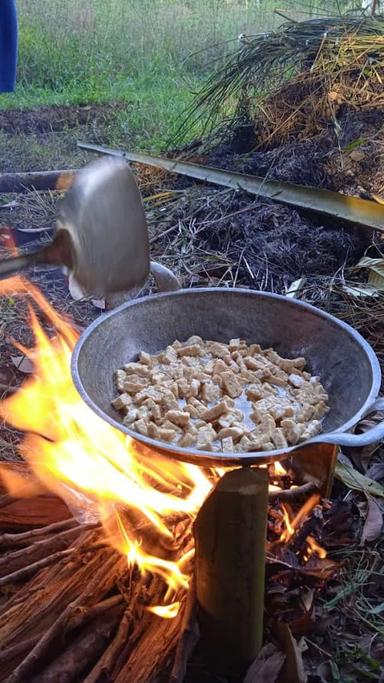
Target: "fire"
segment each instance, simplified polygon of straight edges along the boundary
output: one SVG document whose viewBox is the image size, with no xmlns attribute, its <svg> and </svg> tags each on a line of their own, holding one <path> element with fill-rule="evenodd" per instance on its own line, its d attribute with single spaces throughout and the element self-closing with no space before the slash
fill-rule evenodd
<svg viewBox="0 0 384 683">
<path fill-rule="evenodd" d="M 71 324 L 58 315 L 35 287 L 21 278 L 13 278 L 0 284 L 0 294 L 28 295 L 54 328 L 56 336 L 50 339 L 40 324 L 34 309 L 30 308 L 30 317 L 36 343 L 34 350 L 22 349 L 35 364 L 35 373 L 16 394 L 2 402 L 0 409 L 1 417 L 14 427 L 27 433 L 20 450 L 38 479 L 48 488 L 63 497 L 79 521 L 90 518 L 101 520 L 110 543 L 126 556 L 129 563 L 137 565 L 144 574 L 147 570 L 163 577 L 168 587 L 166 599 L 172 603 L 156 613 L 162 616 L 174 616 L 177 603 L 174 598 L 178 590 L 188 587 L 191 549 L 178 549 L 173 532 L 175 519 L 193 519 L 218 476 L 212 473 L 210 479 L 199 467 L 166 459 L 140 448 L 131 440 L 104 422 L 85 405 L 73 385 L 70 372 L 71 353 L 78 336 Z M 160 537 L 172 550 L 172 560 L 164 558 L 150 539 Z M 13 482 L 14 490 L 18 482 Z"/>
<path fill-rule="evenodd" d="M 287 507 L 283 504 L 282 506 L 285 528 L 280 536 L 280 542 L 287 543 L 292 539 L 300 525 L 305 519 L 309 513 L 320 501 L 320 494 L 314 494 L 303 505 L 295 516 L 291 518 Z M 307 544 L 307 547 L 304 559 L 308 559 L 312 554 L 316 553 L 321 559 L 325 559 L 327 555 L 325 549 L 320 546 L 312 536 L 308 535 L 305 540 Z"/>
<path fill-rule="evenodd" d="M 34 364 L 36 370 L 17 393 L 0 403 L 0 416 L 9 424 L 27 434 L 19 450 L 40 482 L 65 500 L 75 517 L 81 521 L 101 521 L 108 542 L 126 557 L 129 566 L 137 566 L 143 575 L 147 572 L 160 576 L 167 586 L 163 605 L 147 608 L 162 618 L 173 618 L 178 612 L 181 595 L 188 587 L 194 550 L 192 541 L 184 547 L 180 546 L 176 532 L 178 524 L 191 524 L 203 502 L 224 470 L 220 469 L 205 471 L 199 467 L 165 458 L 139 445 L 103 421 L 88 408 L 78 394 L 72 382 L 70 370 L 71 353 L 78 338 L 77 330 L 51 307 L 40 291 L 24 279 L 18 277 L 0 282 L 0 295 L 18 295 L 26 297 L 34 303 L 30 308 L 30 319 L 36 345 L 31 351 L 18 345 Z M 319 496 L 312 496 L 292 519 L 287 508 L 282 508 L 286 527 L 281 536 L 281 542 L 289 542 L 310 510 L 319 502 Z M 15 495 L 34 495 L 39 484 L 35 484 L 27 492 L 25 481 L 8 475 L 6 486 Z M 324 552 L 312 537 L 307 537 L 307 555 L 316 552 L 321 558 Z M 35 308 L 43 314 L 54 331 L 54 336 L 49 337 L 40 324 Z M 286 470 L 276 462 L 272 479 L 286 475 Z M 280 487 L 271 485 L 273 491 Z"/>
</svg>

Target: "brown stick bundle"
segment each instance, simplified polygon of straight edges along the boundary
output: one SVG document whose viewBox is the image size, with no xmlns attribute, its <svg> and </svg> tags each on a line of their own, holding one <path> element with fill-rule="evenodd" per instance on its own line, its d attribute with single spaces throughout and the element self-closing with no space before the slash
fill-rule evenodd
<svg viewBox="0 0 384 683">
<path fill-rule="evenodd" d="M 55 497 L 46 495 L 22 500 L 12 499 L 5 507 L 7 518 L 0 524 L 0 549 L 9 550 L 0 557 L 0 584 L 11 585 L 14 591 L 0 601 L 0 640 L 3 648 L 0 658 L 0 681 L 11 683 L 29 681 L 49 683 L 65 676 L 66 681 L 96 683 L 107 680 L 133 680 L 144 683 L 163 669 L 176 647 L 184 612 L 185 598 L 182 591 L 178 597 L 183 603 L 176 619 L 163 619 L 149 612 L 146 605 L 163 603 L 166 587 L 162 578 L 129 569 L 126 558 L 107 545 L 100 527 L 82 526 L 68 516 L 68 509 L 59 503 L 61 520 L 54 511 Z M 49 497 L 52 516 L 44 514 L 44 525 L 36 528 L 36 500 Z M 176 536 L 179 547 L 188 547 L 191 535 L 190 522 L 182 526 L 178 523 Z M 13 507 L 20 524 L 15 525 L 8 506 Z M 18 533 L 1 532 L 5 529 L 23 529 Z"/>
</svg>

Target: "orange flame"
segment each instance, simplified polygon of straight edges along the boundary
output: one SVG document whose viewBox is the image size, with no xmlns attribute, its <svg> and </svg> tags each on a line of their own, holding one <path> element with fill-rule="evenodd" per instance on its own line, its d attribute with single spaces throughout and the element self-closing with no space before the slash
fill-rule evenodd
<svg viewBox="0 0 384 683">
<path fill-rule="evenodd" d="M 173 523 L 176 513 L 182 518 L 193 518 L 212 487 L 212 482 L 199 467 L 169 460 L 145 449 L 138 450 L 137 444 L 104 422 L 87 407 L 78 394 L 72 382 L 70 371 L 71 352 L 79 335 L 68 322 L 58 315 L 35 287 L 21 278 L 13 278 L 0 283 L 0 294 L 29 295 L 56 330 L 56 336 L 51 340 L 41 326 L 33 309 L 30 314 L 36 345 L 35 350 L 27 352 L 35 364 L 35 374 L 29 378 L 18 392 L 0 404 L 0 414 L 9 424 L 27 433 L 20 450 L 37 477 L 45 486 L 61 496 L 76 515 L 83 519 L 93 515 L 102 520 L 109 542 L 144 572 L 148 571 L 162 576 L 168 586 L 167 599 L 171 600 L 177 591 L 188 587 L 189 575 L 187 569 L 190 551 L 175 549 L 172 561 L 166 560 L 151 550 L 142 527 L 156 531 L 156 535 L 175 543 L 173 536 Z M 122 519 L 119 510 L 125 510 L 128 518 L 133 517 L 128 525 Z M 167 610 L 156 612 L 161 615 L 175 615 L 175 607 Z"/>
<path fill-rule="evenodd" d="M 295 516 L 291 520 L 289 512 L 286 506 L 282 505 L 285 528 L 280 536 L 280 542 L 284 543 L 288 543 L 293 536 L 303 520 L 306 518 L 309 513 L 320 501 L 320 494 L 313 494 L 303 505 Z M 323 560 L 327 555 L 326 550 L 319 545 L 311 535 L 306 538 L 307 547 L 304 559 L 308 560 L 311 554 L 316 553 Z"/>
<path fill-rule="evenodd" d="M 36 343 L 34 350 L 22 349 L 35 365 L 35 374 L 28 378 L 20 391 L 0 403 L 0 416 L 11 425 L 27 434 L 20 448 L 22 454 L 41 483 L 65 500 L 75 516 L 82 520 L 101 520 L 108 542 L 127 558 L 129 565 L 135 564 L 143 574 L 149 572 L 162 576 L 168 588 L 164 599 L 168 604 L 147 608 L 162 618 L 173 618 L 178 613 L 180 592 L 188 588 L 193 547 L 179 548 L 174 534 L 175 518 L 179 521 L 193 519 L 217 479 L 225 473 L 219 468 L 208 475 L 201 468 L 165 458 L 139 445 L 103 421 L 86 406 L 73 385 L 70 372 L 70 359 L 78 334 L 71 324 L 53 309 L 38 289 L 24 279 L 17 277 L 0 282 L 0 295 L 16 295 L 28 297 L 53 326 L 56 334 L 52 339 L 44 332 L 34 309 L 30 307 L 30 317 Z M 308 512 L 319 502 L 319 496 L 313 496 L 292 520 L 287 509 L 283 508 L 286 527 L 280 540 L 287 543 Z M 15 475 L 4 482 L 13 495 L 35 495 L 36 489 Z M 313 538 L 308 537 L 308 554 L 323 551 Z M 165 559 L 158 546 L 159 537 L 171 551 Z M 287 474 L 282 466 L 276 462 L 274 471 L 276 476 Z"/>
</svg>

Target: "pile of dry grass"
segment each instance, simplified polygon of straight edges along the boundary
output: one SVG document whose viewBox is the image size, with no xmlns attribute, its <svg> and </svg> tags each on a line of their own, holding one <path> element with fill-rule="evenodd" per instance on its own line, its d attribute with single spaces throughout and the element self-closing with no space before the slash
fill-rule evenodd
<svg viewBox="0 0 384 683">
<path fill-rule="evenodd" d="M 276 32 L 244 38 L 241 48 L 232 55 L 223 67 L 212 75 L 198 94 L 179 131 L 179 142 L 189 126 L 199 118 L 205 122 L 204 133 L 216 142 L 218 136 L 228 138 L 230 129 L 246 128 L 249 146 L 266 148 L 285 143 L 293 138 L 307 139 L 319 133 L 332 122 L 337 128 L 337 118 L 341 109 L 362 110 L 382 109 L 384 105 L 384 17 L 346 16 L 284 23 Z"/>
<path fill-rule="evenodd" d="M 358 31 L 363 27 L 358 26 L 353 32 L 346 31 L 345 35 L 339 38 L 330 37 L 325 33 L 315 59 L 309 69 L 304 70 L 281 87 L 278 91 L 261 103 L 250 99 L 248 113 L 251 119 L 255 121 L 255 131 L 260 145 L 264 147 L 287 141 L 292 138 L 306 139 L 318 134 L 329 124 L 337 125 L 337 120 L 342 109 L 363 110 L 382 109 L 384 105 L 384 35 L 359 35 Z"/>
</svg>

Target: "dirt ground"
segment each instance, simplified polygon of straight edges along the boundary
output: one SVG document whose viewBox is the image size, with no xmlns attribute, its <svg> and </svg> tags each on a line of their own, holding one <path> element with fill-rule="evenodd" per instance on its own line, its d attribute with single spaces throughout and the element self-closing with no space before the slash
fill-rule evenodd
<svg viewBox="0 0 384 683">
<path fill-rule="evenodd" d="M 0 172 L 9 172 L 76 168 L 82 165 L 90 158 L 87 153 L 77 148 L 76 144 L 77 140 L 108 144 L 113 134 L 117 116 L 125 105 L 117 103 L 115 105 L 107 104 L 93 104 L 81 106 L 54 106 L 25 110 L 12 109 L 0 111 Z"/>
</svg>

